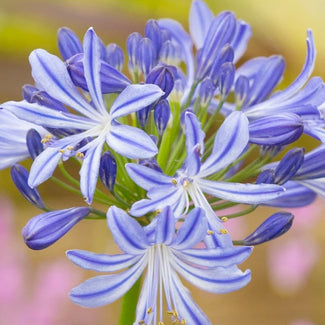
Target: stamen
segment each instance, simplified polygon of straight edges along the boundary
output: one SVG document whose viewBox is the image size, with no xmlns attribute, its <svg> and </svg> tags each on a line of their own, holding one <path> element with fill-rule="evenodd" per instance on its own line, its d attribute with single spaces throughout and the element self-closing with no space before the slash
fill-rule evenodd
<svg viewBox="0 0 325 325">
<path fill-rule="evenodd" d="M 173 316 L 174 311 L 167 311 L 167 313 L 169 316 Z"/>
<path fill-rule="evenodd" d="M 211 230 L 207 230 L 207 234 L 209 235 L 213 235 L 215 233 Z"/>
<path fill-rule="evenodd" d="M 184 318 L 181 319 L 181 324 L 184 325 L 186 324 L 186 322 Z"/>
<path fill-rule="evenodd" d="M 137 324 L 141 325 L 145 324 L 145 321 L 143 320 L 141 320 L 137 322 L 139 323 Z"/>
<path fill-rule="evenodd" d="M 57 150 L 62 154 L 66 153 L 65 152 L 65 151 L 66 150 L 62 149 Z"/>
<path fill-rule="evenodd" d="M 42 138 L 41 143 L 48 143 L 53 137 L 54 136 L 50 134 L 46 134 L 48 135 L 45 135 L 43 139 Z"/>
<path fill-rule="evenodd" d="M 177 180 L 174 178 L 172 178 L 171 182 L 175 185 L 177 185 Z"/>
<path fill-rule="evenodd" d="M 228 234 L 228 231 L 225 229 L 220 229 L 220 233 L 223 234 Z"/>
<path fill-rule="evenodd" d="M 165 324 L 161 321 L 159 321 L 158 325 L 163 325 Z"/>
<path fill-rule="evenodd" d="M 173 315 L 176 319 L 178 316 L 178 314 L 176 310 L 173 311 Z"/>
<path fill-rule="evenodd" d="M 147 314 L 150 314 L 152 311 L 152 307 L 149 307 L 147 310 Z"/>
<path fill-rule="evenodd" d="M 228 218 L 226 217 L 221 217 L 221 221 L 224 222 L 228 221 Z"/>
<path fill-rule="evenodd" d="M 84 154 L 81 152 L 77 152 L 76 155 L 76 157 L 81 159 L 84 158 Z"/>
<path fill-rule="evenodd" d="M 68 145 L 66 149 L 70 151 L 73 150 L 73 147 L 69 145 L 69 147 Z"/>
<path fill-rule="evenodd" d="M 160 214 L 162 210 L 161 209 L 157 209 L 156 211 L 156 215 Z"/>
<path fill-rule="evenodd" d="M 183 183 L 183 186 L 186 187 L 191 183 L 189 181 L 185 179 Z"/>
</svg>

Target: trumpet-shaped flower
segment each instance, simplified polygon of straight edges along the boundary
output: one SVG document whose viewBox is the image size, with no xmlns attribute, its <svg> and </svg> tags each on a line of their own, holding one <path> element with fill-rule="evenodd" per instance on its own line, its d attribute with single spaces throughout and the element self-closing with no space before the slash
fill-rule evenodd
<svg viewBox="0 0 325 325">
<path fill-rule="evenodd" d="M 45 90 L 50 96 L 76 111 L 79 115 L 60 111 L 37 104 L 24 101 L 3 103 L 2 107 L 18 117 L 45 127 L 56 128 L 67 128 L 80 131 L 76 133 L 57 140 L 53 139 L 48 146 L 35 160 L 31 168 L 29 180 L 29 186 L 34 187 L 49 179 L 61 158 L 66 159 L 72 155 L 76 155 L 84 160 L 80 172 L 80 183 L 81 191 L 87 202 L 91 203 L 97 180 L 101 154 L 105 143 L 118 153 L 129 158 L 148 158 L 154 156 L 157 152 L 157 147 L 150 137 L 141 130 L 122 124 L 116 119 L 137 111 L 157 101 L 164 93 L 157 85 L 131 85 L 125 88 L 116 99 L 108 112 L 101 93 L 100 71 L 100 53 L 101 45 L 98 38 L 93 29 L 89 29 L 85 35 L 83 44 L 84 48 L 84 58 L 83 65 L 91 102 L 82 96 L 71 80 L 65 64 L 57 57 L 39 49 L 32 52 L 30 58 L 33 76 L 38 86 Z M 82 139 L 93 139 L 85 145 L 81 145 Z"/>
<path fill-rule="evenodd" d="M 130 213 L 135 216 L 140 216 L 148 212 L 160 209 L 167 205 L 172 206 L 176 214 L 180 216 L 189 208 L 189 196 L 196 207 L 205 208 L 211 229 L 219 239 L 219 245 L 229 244 L 230 236 L 225 236 L 224 228 L 215 214 L 203 193 L 206 193 L 215 197 L 235 202 L 250 204 L 258 204 L 276 197 L 285 190 L 281 187 L 276 185 L 259 184 L 244 184 L 210 180 L 208 177 L 225 168 L 239 157 L 247 146 L 249 138 L 248 121 L 244 114 L 240 112 L 234 112 L 224 122 L 216 134 L 211 155 L 205 161 L 201 162 L 204 151 L 204 133 L 196 116 L 190 112 L 186 112 L 185 117 L 186 144 L 187 156 L 183 168 L 177 171 L 174 177 L 168 176 L 158 171 L 139 164 L 130 163 L 126 165 L 127 172 L 134 182 L 145 189 L 149 198 L 141 200 L 132 205 Z"/>
<path fill-rule="evenodd" d="M 211 323 L 199 307 L 195 304 L 188 291 L 183 285 L 177 273 L 194 285 L 206 291 L 214 293 L 223 293 L 236 290 L 246 285 L 250 280 L 250 271 L 241 272 L 236 265 L 247 258 L 251 251 L 250 247 L 237 247 L 206 249 L 194 247 L 207 236 L 208 224 L 203 210 L 199 208 L 193 209 L 187 216 L 175 235 L 175 218 L 170 207 L 165 207 L 153 222 L 147 228 L 142 228 L 137 221 L 130 217 L 122 210 L 114 206 L 107 211 L 107 222 L 115 241 L 124 254 L 113 255 L 99 254 L 78 250 L 69 250 L 67 255 L 71 261 L 85 269 L 100 272 L 106 272 L 111 274 L 97 276 L 87 280 L 83 283 L 71 290 L 70 297 L 74 302 L 86 307 L 95 307 L 111 303 L 126 293 L 139 278 L 147 267 L 147 270 L 137 307 L 135 324 L 162 324 L 166 319 L 170 319 L 176 323 L 198 325 Z"/>
</svg>

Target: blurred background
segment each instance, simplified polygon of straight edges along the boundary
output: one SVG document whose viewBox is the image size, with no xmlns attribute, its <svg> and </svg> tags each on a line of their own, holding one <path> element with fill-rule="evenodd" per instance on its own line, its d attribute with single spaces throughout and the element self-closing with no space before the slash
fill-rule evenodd
<svg viewBox="0 0 325 325">
<path fill-rule="evenodd" d="M 64 254 L 67 249 L 78 248 L 103 253 L 111 250 L 114 244 L 103 221 L 85 221 L 79 224 L 56 244 L 43 251 L 31 251 L 24 245 L 20 230 L 32 216 L 41 213 L 22 199 L 11 182 L 8 170 L 0 171 L 0 243 L 2 249 L 0 255 L 0 325 L 92 325 L 117 324 L 120 301 L 104 307 L 90 310 L 73 305 L 68 298 L 69 290 L 91 274 L 82 271 L 67 260 Z M 318 200 L 307 208 L 293 211 L 296 217 L 293 227 L 288 234 L 277 240 L 256 248 L 250 258 L 242 265 L 242 269 L 251 268 L 253 277 L 250 284 L 241 291 L 219 296 L 193 290 L 193 296 L 210 318 L 213 324 L 232 325 L 236 324 L 247 325 L 325 325 L 324 299 L 325 295 L 325 230 L 324 201 Z M 32 82 L 28 60 L 29 53 L 36 48 L 43 48 L 57 55 L 56 32 L 60 26 L 69 26 L 81 37 L 90 26 L 94 27 L 97 33 L 106 43 L 115 42 L 124 48 L 127 36 L 134 31 L 143 32 L 147 19 L 169 17 L 179 20 L 186 29 L 191 0 L 91 0 L 0 0 L 0 101 L 21 100 L 21 85 Z M 325 25 L 324 20 L 325 0 L 275 0 L 271 1 L 255 0 L 206 0 L 207 4 L 216 13 L 222 10 L 233 10 L 238 17 L 250 23 L 254 32 L 243 60 L 262 55 L 282 54 L 286 60 L 285 82 L 289 84 L 299 72 L 304 62 L 306 29 L 313 28 L 318 54 L 314 75 L 325 76 Z M 252 231 L 275 210 L 259 208 L 256 212 L 228 225 L 234 239 L 240 239 Z M 50 207 L 63 208 L 82 205 L 81 199 L 46 185 L 39 187 L 44 200 Z M 305 138 L 299 144 L 309 149 L 316 145 L 315 141 Z"/>
</svg>

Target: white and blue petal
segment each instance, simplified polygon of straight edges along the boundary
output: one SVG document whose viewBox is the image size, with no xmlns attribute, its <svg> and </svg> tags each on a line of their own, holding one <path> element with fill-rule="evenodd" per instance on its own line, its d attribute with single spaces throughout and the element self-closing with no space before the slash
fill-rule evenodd
<svg viewBox="0 0 325 325">
<path fill-rule="evenodd" d="M 159 86 L 152 84 L 136 84 L 127 86 L 119 95 L 115 100 L 111 107 L 110 111 L 110 115 L 112 119 L 118 118 L 140 110 L 152 104 L 164 95 L 164 93 Z"/>
<path fill-rule="evenodd" d="M 237 183 L 219 182 L 203 179 L 197 181 L 199 186 L 204 193 L 210 194 L 218 198 L 224 199 L 233 202 L 248 204 L 260 204 L 268 201 L 277 197 L 286 190 L 284 188 L 278 185 L 268 184 L 245 184 Z"/>
<path fill-rule="evenodd" d="M 167 246 L 171 244 L 175 235 L 175 218 L 172 210 L 170 206 L 166 206 L 157 217 L 156 228 L 156 244 L 160 244 L 162 243 Z"/>
<path fill-rule="evenodd" d="M 109 146 L 118 153 L 126 157 L 131 158 L 150 158 L 156 155 L 158 151 L 156 144 L 153 141 L 145 132 L 137 128 L 126 125 L 116 124 L 114 125 L 112 124 L 109 131 L 106 135 L 106 141 Z"/>
<path fill-rule="evenodd" d="M 137 221 L 128 215 L 125 211 L 114 206 L 113 206 L 108 209 L 107 214 L 107 223 L 110 230 L 113 236 L 114 240 L 121 250 L 126 253 L 135 255 L 139 255 L 143 254 L 145 249 L 148 248 L 149 244 L 147 237 L 143 229 Z"/>
<path fill-rule="evenodd" d="M 145 166 L 138 164 L 132 163 L 128 163 L 125 167 L 128 173 L 128 174 L 135 183 L 141 187 L 148 191 L 151 188 L 157 186 L 166 185 L 170 185 L 172 181 L 172 177 L 166 175 L 161 172 Z"/>
<path fill-rule="evenodd" d="M 249 137 L 248 118 L 241 112 L 232 112 L 225 120 L 219 129 L 215 137 L 212 153 L 203 163 L 199 174 L 200 177 L 204 177 L 216 172 L 226 167 L 238 158 L 242 154 L 248 143 Z"/>
<path fill-rule="evenodd" d="M 87 270 L 92 270 L 98 272 L 112 272 L 119 271 L 125 268 L 127 268 L 137 263 L 142 257 L 142 255 L 119 254 L 113 255 L 102 254 L 98 254 L 82 250 L 70 250 L 66 252 L 67 257 L 75 264 Z"/>
<path fill-rule="evenodd" d="M 125 271 L 118 274 L 103 275 L 91 278 L 82 283 L 70 291 L 70 299 L 75 303 L 84 307 L 99 307 L 110 303 L 116 300 L 125 294 L 133 285 L 141 275 L 146 265 L 143 257 L 138 263 Z"/>
</svg>

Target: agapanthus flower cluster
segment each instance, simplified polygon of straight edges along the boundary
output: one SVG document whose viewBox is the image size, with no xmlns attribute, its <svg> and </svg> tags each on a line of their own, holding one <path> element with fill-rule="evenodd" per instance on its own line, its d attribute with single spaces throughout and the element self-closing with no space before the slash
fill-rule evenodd
<svg viewBox="0 0 325 325">
<path fill-rule="evenodd" d="M 252 33 L 249 24 L 237 18 L 234 13 L 225 11 L 215 16 L 202 0 L 193 0 L 189 17 L 189 33 L 177 22 L 171 19 L 148 20 L 143 35 L 137 32 L 130 34 L 126 42 L 126 51 L 116 44 L 105 44 L 90 27 L 82 41 L 70 28 L 62 27 L 58 33 L 58 46 L 61 58 L 41 49 L 34 50 L 29 57 L 35 84 L 23 86 L 23 100 L 5 102 L 0 107 L 0 168 L 11 167 L 12 180 L 25 198 L 44 212 L 28 221 L 22 232 L 26 244 L 33 249 L 43 249 L 56 242 L 75 225 L 85 219 L 104 220 L 122 254 L 112 255 L 70 249 L 66 255 L 74 263 L 85 269 L 106 273 L 87 280 L 71 291 L 70 298 L 76 303 L 86 307 L 94 307 L 108 304 L 123 296 L 143 279 L 135 314 L 130 313 L 135 324 L 210 324 L 209 319 L 192 299 L 179 276 L 201 289 L 213 293 L 224 293 L 240 289 L 251 280 L 250 270 L 242 271 L 238 267 L 251 253 L 252 247 L 280 236 L 291 228 L 294 216 L 289 211 L 280 211 L 265 219 L 256 230 L 245 238 L 231 238 L 227 230 L 227 220 L 248 214 L 262 205 L 284 208 L 307 206 L 318 196 L 325 197 L 325 87 L 321 77 L 311 77 L 316 54 L 312 32 L 307 30 L 307 54 L 301 73 L 287 88 L 275 90 L 284 75 L 285 63 L 281 56 L 257 57 L 244 62 L 242 58 Z M 37 187 L 49 179 L 56 185 L 81 196 L 80 206 L 50 208 L 43 201 Z M 307 153 L 294 145 L 301 136 L 313 137 L 319 141 L 319 147 Z M 18 163 L 29 157 L 33 160 L 29 171 Z M 77 178 L 70 173 L 71 168 L 80 170 Z M 224 209 L 235 206 L 239 207 L 232 213 Z M 55 169 L 61 170 L 53 176 Z"/>
</svg>

